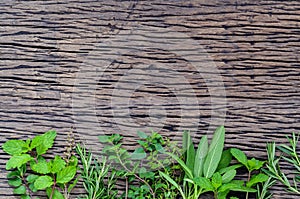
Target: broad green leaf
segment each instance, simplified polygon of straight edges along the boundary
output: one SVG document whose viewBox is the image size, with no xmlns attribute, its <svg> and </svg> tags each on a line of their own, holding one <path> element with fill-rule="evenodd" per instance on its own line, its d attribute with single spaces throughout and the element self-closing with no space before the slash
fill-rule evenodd
<svg viewBox="0 0 300 199">
<path fill-rule="evenodd" d="M 209 180 L 210 179 L 208 179 L 204 177 L 197 177 L 193 179 L 194 183 L 203 189 L 205 189 L 207 191 L 213 191 L 214 189 L 214 188 L 212 184 Z"/>
<path fill-rule="evenodd" d="M 176 188 L 180 193 L 183 199 L 186 199 L 185 195 L 182 189 L 176 182 L 176 181 L 173 180 L 169 175 L 164 173 L 160 171 L 159 170 L 159 175 L 164 178 L 175 187 L 176 187 Z"/>
<path fill-rule="evenodd" d="M 197 177 L 202 177 L 203 175 L 203 167 L 204 161 L 208 151 L 208 142 L 207 137 L 206 135 L 202 137 L 199 143 L 195 158 L 194 167 L 194 176 Z"/>
<path fill-rule="evenodd" d="M 228 190 L 227 190 L 223 192 L 219 192 L 219 190 L 217 195 L 219 196 L 216 198 L 221 199 L 227 199 L 227 196 L 230 191 Z"/>
<path fill-rule="evenodd" d="M 177 156 L 171 153 L 167 153 L 169 152 L 165 153 L 168 154 L 170 156 L 179 163 L 179 164 L 185 172 L 185 173 L 188 177 L 188 178 L 192 179 L 194 178 L 193 175 L 192 171 L 188 168 L 186 164 Z"/>
<path fill-rule="evenodd" d="M 30 143 L 30 148 L 31 150 L 35 148 L 41 144 L 42 142 L 42 135 L 37 135 L 39 136 L 35 136 L 32 140 L 31 145 Z"/>
<path fill-rule="evenodd" d="M 20 175 L 20 173 L 17 169 L 16 171 L 12 171 L 7 174 L 7 178 L 9 179 L 17 177 L 21 176 Z"/>
<path fill-rule="evenodd" d="M 52 162 L 51 171 L 51 173 L 56 173 L 60 171 L 64 168 L 65 168 L 66 163 L 61 157 L 56 155 Z"/>
<path fill-rule="evenodd" d="M 252 187 L 258 183 L 261 183 L 267 181 L 269 177 L 267 175 L 260 173 L 259 174 L 253 175 L 251 178 L 249 182 L 247 182 L 246 186 L 248 187 Z"/>
<path fill-rule="evenodd" d="M 98 138 L 101 143 L 105 143 L 109 142 L 109 140 L 110 136 L 102 135 L 103 136 L 98 136 Z"/>
<path fill-rule="evenodd" d="M 206 178 L 210 178 L 215 172 L 219 164 L 221 157 L 224 145 L 225 135 L 225 128 L 222 126 L 221 126 L 217 128 L 215 132 L 208 150 L 208 153 L 205 160 L 203 170 L 204 175 Z"/>
<path fill-rule="evenodd" d="M 19 155 L 24 152 L 26 152 L 29 150 L 24 147 L 25 145 L 25 141 L 21 140 L 10 140 L 6 142 L 5 142 L 2 147 L 5 152 L 11 155 Z"/>
<path fill-rule="evenodd" d="M 57 183 L 59 183 L 63 184 L 67 183 L 73 179 L 76 174 L 77 170 L 76 167 L 72 166 L 67 166 L 69 167 L 66 167 L 57 173 L 57 179 L 56 177 Z"/>
<path fill-rule="evenodd" d="M 222 153 L 221 159 L 217 168 L 217 172 L 218 171 L 221 169 L 225 168 L 229 166 L 231 161 L 232 161 L 232 156 L 230 152 L 230 149 L 226 149 L 228 150 L 224 150 Z"/>
<path fill-rule="evenodd" d="M 19 187 L 14 189 L 13 192 L 15 194 L 21 195 L 26 193 L 26 187 L 25 186 L 21 186 Z"/>
<path fill-rule="evenodd" d="M 22 185 L 22 180 L 19 178 L 16 178 L 8 180 L 8 184 L 14 187 L 20 187 L 18 186 Z"/>
<path fill-rule="evenodd" d="M 47 188 L 53 185 L 53 178 L 49 176 L 45 175 L 47 176 L 41 176 L 36 179 L 34 183 L 34 187 L 38 190 L 42 190 Z"/>
<path fill-rule="evenodd" d="M 261 168 L 264 164 L 265 163 L 264 161 L 260 161 L 254 158 L 251 158 L 253 159 L 247 161 L 249 168 L 250 171 L 257 170 Z"/>
<path fill-rule="evenodd" d="M 28 183 L 34 183 L 34 181 L 40 176 L 37 175 L 32 174 L 28 175 L 26 179 Z"/>
<path fill-rule="evenodd" d="M 147 134 L 141 131 L 137 131 L 138 136 L 143 139 L 146 139 L 148 137 Z"/>
<path fill-rule="evenodd" d="M 211 182 L 215 190 L 217 190 L 222 184 L 222 177 L 220 173 L 218 172 L 217 172 L 213 174 Z"/>
<path fill-rule="evenodd" d="M 26 195 L 22 195 L 21 198 L 22 199 L 31 199 L 30 196 Z"/>
<path fill-rule="evenodd" d="M 27 154 L 23 154 L 21 155 L 17 155 L 13 156 L 7 161 L 6 166 L 6 170 L 9 170 L 15 168 L 20 167 L 24 164 L 31 160 L 33 158 L 29 155 Z"/>
<path fill-rule="evenodd" d="M 222 175 L 222 182 L 223 184 L 228 183 L 232 180 L 234 179 L 232 178 L 234 178 L 236 174 L 236 170 L 230 170 L 226 172 Z"/>
<path fill-rule="evenodd" d="M 147 154 L 145 152 L 143 148 L 139 147 L 140 148 L 136 148 L 134 152 L 131 154 L 131 158 L 135 160 L 138 160 L 146 158 Z"/>
<path fill-rule="evenodd" d="M 31 162 L 31 166 L 32 170 L 38 173 L 42 174 L 46 174 L 50 173 L 50 169 L 49 165 L 45 159 L 41 156 L 38 159 L 38 163 L 37 163 L 34 161 Z"/>
<path fill-rule="evenodd" d="M 36 150 L 38 155 L 41 155 L 46 153 L 48 149 L 52 147 L 55 139 L 56 137 L 56 132 L 51 130 L 40 136 L 40 140 L 37 140 L 41 142 L 40 143 L 37 147 L 36 145 Z"/>
<path fill-rule="evenodd" d="M 233 148 L 230 150 L 232 155 L 241 163 L 248 168 L 247 158 L 244 152 L 243 153 L 240 149 L 234 148 Z"/>
<path fill-rule="evenodd" d="M 34 182 L 29 184 L 29 188 L 33 193 L 34 191 L 34 193 L 38 191 L 35 187 L 34 184 Z"/>
<path fill-rule="evenodd" d="M 78 164 L 78 158 L 77 157 L 73 155 L 73 157 L 72 155 L 69 161 L 68 166 L 77 166 Z"/>
<path fill-rule="evenodd" d="M 190 132 L 186 131 L 184 131 L 183 136 L 183 144 L 185 156 L 186 161 L 186 165 L 192 172 L 194 168 L 195 154 L 195 150 L 194 145 L 192 141 L 192 139 L 190 135 Z"/>
<path fill-rule="evenodd" d="M 52 196 L 52 199 L 65 199 L 62 193 L 61 193 L 56 189 L 55 188 Z M 50 197 L 51 193 L 52 193 L 52 189 L 51 188 L 47 188 L 46 191 L 47 196 Z"/>
<path fill-rule="evenodd" d="M 223 168 L 217 172 L 221 173 L 219 174 L 223 174 L 231 170 L 234 170 L 243 166 L 242 164 L 234 164 L 236 165 L 232 165 L 228 167 Z"/>
</svg>

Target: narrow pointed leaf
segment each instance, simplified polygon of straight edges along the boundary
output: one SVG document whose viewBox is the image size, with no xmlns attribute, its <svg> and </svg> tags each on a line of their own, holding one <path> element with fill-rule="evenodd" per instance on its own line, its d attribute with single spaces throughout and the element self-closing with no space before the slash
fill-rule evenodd
<svg viewBox="0 0 300 199">
<path fill-rule="evenodd" d="M 206 155 L 207 157 L 208 147 L 208 142 L 207 137 L 206 135 L 202 137 L 199 143 L 197 151 L 195 158 L 194 167 L 194 176 L 197 177 L 202 177 L 203 175 L 203 166 Z"/>
</svg>

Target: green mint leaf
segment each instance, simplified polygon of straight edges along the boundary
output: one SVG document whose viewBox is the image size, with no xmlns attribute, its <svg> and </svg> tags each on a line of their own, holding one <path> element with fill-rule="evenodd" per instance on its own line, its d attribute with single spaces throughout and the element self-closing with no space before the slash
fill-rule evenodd
<svg viewBox="0 0 300 199">
<path fill-rule="evenodd" d="M 17 177 L 21 176 L 20 175 L 20 173 L 17 169 L 16 171 L 12 171 L 7 174 L 7 178 L 9 179 Z"/>
<path fill-rule="evenodd" d="M 20 195 L 25 194 L 26 194 L 26 187 L 25 186 L 21 186 L 13 190 L 13 193 L 16 194 Z"/>
<path fill-rule="evenodd" d="M 142 139 L 146 139 L 148 137 L 147 134 L 141 131 L 137 131 L 138 136 Z"/>
<path fill-rule="evenodd" d="M 45 175 L 47 176 L 41 176 L 36 179 L 34 183 L 34 187 L 38 190 L 42 190 L 47 188 L 53 185 L 53 178 L 49 176 Z"/>
<path fill-rule="evenodd" d="M 251 178 L 249 182 L 247 182 L 246 186 L 248 187 L 252 187 L 258 183 L 261 183 L 267 181 L 269 177 L 267 175 L 260 173 L 259 174 L 253 175 Z"/>
<path fill-rule="evenodd" d="M 64 194 L 62 194 L 57 190 L 55 189 L 53 194 L 52 199 L 65 199 L 63 195 Z M 52 189 L 51 188 L 47 188 L 46 191 L 48 197 L 50 197 L 51 193 L 52 193 Z"/>
<path fill-rule="evenodd" d="M 26 154 L 21 154 L 23 155 L 15 155 L 13 156 L 7 161 L 6 166 L 6 170 L 14 169 L 15 168 L 20 167 L 24 164 L 33 159 L 32 158 L 30 155 Z"/>
<path fill-rule="evenodd" d="M 65 168 L 66 164 L 66 163 L 61 157 L 56 155 L 53 161 L 52 162 L 51 172 L 54 173 L 56 173 L 60 171 L 64 168 Z"/>
<path fill-rule="evenodd" d="M 63 184 L 67 183 L 73 179 L 76 174 L 77 170 L 76 167 L 72 166 L 67 166 L 69 167 L 66 167 L 57 173 L 57 179 L 56 177 L 57 183 L 59 183 Z"/>
<path fill-rule="evenodd" d="M 204 177 L 197 177 L 193 179 L 194 183 L 207 191 L 213 191 L 214 189 L 213 185 L 212 184 L 209 180 L 210 179 L 208 179 Z"/>
<path fill-rule="evenodd" d="M 139 147 L 140 148 L 136 148 L 134 152 L 131 154 L 131 158 L 135 160 L 138 160 L 146 158 L 147 154 L 145 152 L 143 148 Z"/>
<path fill-rule="evenodd" d="M 236 174 L 236 170 L 230 170 L 226 172 L 225 172 L 223 176 L 222 174 L 222 183 L 229 183 L 232 179 L 233 181 L 233 177 L 234 178 Z"/>
<path fill-rule="evenodd" d="M 101 143 L 105 143 L 109 142 L 110 138 L 110 136 L 102 135 L 104 136 L 98 136 L 98 138 Z"/>
<path fill-rule="evenodd" d="M 231 170 L 234 170 L 243 166 L 242 164 L 234 164 L 236 165 L 232 165 L 228 167 L 223 168 L 218 171 L 220 174 L 223 174 Z"/>
<path fill-rule="evenodd" d="M 20 187 L 18 186 L 22 185 L 22 180 L 19 178 L 14 178 L 16 179 L 12 179 L 8 180 L 8 184 L 14 187 Z"/>
<path fill-rule="evenodd" d="M 30 196 L 26 195 L 22 195 L 21 198 L 22 199 L 31 199 Z"/>
<path fill-rule="evenodd" d="M 205 160 L 203 168 L 203 172 L 205 177 L 208 178 L 212 177 L 212 176 L 215 172 L 219 164 L 224 146 L 225 134 L 225 130 L 224 126 L 221 126 L 216 129 L 214 134 L 210 145 L 208 151 L 208 153 Z"/>
<path fill-rule="evenodd" d="M 249 168 L 250 172 L 251 171 L 260 169 L 264 164 L 265 163 L 264 161 L 260 161 L 254 158 L 250 159 L 252 160 L 248 160 L 248 163 L 247 161 Z"/>
<path fill-rule="evenodd" d="M 5 152 L 11 155 L 20 155 L 20 154 L 28 151 L 29 150 L 25 148 L 26 143 L 24 142 L 26 141 L 20 140 L 10 140 L 6 142 L 5 142 L 2 147 Z"/>
<path fill-rule="evenodd" d="M 79 175 L 73 182 L 73 183 L 69 185 L 68 190 L 69 194 L 71 192 L 74 187 L 75 187 L 78 182 L 80 178 Z"/>
<path fill-rule="evenodd" d="M 232 155 L 241 163 L 248 168 L 247 156 L 246 156 L 244 152 L 243 153 L 240 149 L 234 148 L 233 148 L 230 150 Z"/>
<path fill-rule="evenodd" d="M 37 175 L 31 174 L 27 176 L 26 181 L 29 183 L 34 183 L 34 181 L 40 176 Z"/>
<path fill-rule="evenodd" d="M 40 138 L 34 138 L 33 141 L 36 139 L 39 141 L 39 145 L 36 146 L 36 150 L 38 155 L 41 155 L 46 153 L 48 149 L 52 147 L 55 139 L 56 137 L 56 132 L 54 131 L 49 131 L 44 134 L 40 136 L 36 136 Z"/>
<path fill-rule="evenodd" d="M 211 181 L 214 188 L 216 191 L 222 184 L 222 177 L 220 173 L 218 172 L 217 172 L 213 174 L 212 179 Z"/>
<path fill-rule="evenodd" d="M 38 191 L 35 187 L 34 184 L 35 183 L 31 183 L 29 184 L 29 188 L 33 193 L 34 191 L 34 193 Z M 38 175 L 38 177 L 39 177 L 39 176 Z"/>
<path fill-rule="evenodd" d="M 50 169 L 49 165 L 45 159 L 41 156 L 38 159 L 38 163 L 34 162 L 36 161 L 31 161 L 31 166 L 32 170 L 38 173 L 42 174 L 46 174 L 50 173 Z"/>
</svg>

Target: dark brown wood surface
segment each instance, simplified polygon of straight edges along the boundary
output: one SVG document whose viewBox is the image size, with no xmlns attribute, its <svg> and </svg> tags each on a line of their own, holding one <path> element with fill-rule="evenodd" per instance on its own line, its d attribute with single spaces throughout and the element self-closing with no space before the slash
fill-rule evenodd
<svg viewBox="0 0 300 199">
<path fill-rule="evenodd" d="M 226 147 L 236 147 L 244 150 L 249 157 L 266 158 L 265 146 L 267 142 L 275 141 L 279 143 L 286 142 L 285 136 L 294 131 L 300 131 L 300 2 L 296 1 L 269 1 L 215 0 L 167 1 L 163 0 L 145 1 L 48 0 L 42 1 L 0 0 L 0 145 L 10 138 L 21 138 L 25 139 L 52 129 L 58 130 L 58 137 L 53 153 L 58 152 L 65 143 L 68 131 L 73 127 L 78 140 L 84 141 L 96 151 L 101 147 L 97 142 L 97 136 L 106 133 L 121 133 L 125 138 L 126 145 L 130 148 L 134 139 L 136 130 L 157 130 L 175 140 L 179 140 L 183 129 L 191 129 L 195 134 L 195 143 L 202 134 L 210 135 L 216 126 L 224 124 L 227 130 Z M 8 156 L 0 150 L 0 198 L 13 198 L 11 189 L 7 184 L 5 166 Z M 278 185 L 273 188 L 275 198 L 298 198 L 284 192 L 282 186 Z M 80 192 L 79 187 L 75 192 Z"/>
</svg>

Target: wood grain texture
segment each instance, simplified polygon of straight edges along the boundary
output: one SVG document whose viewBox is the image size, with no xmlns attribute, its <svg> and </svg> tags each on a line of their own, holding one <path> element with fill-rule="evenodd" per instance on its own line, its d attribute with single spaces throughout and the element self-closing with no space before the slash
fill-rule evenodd
<svg viewBox="0 0 300 199">
<path fill-rule="evenodd" d="M 10 138 L 24 138 L 31 137 L 51 129 L 57 130 L 59 134 L 54 150 L 56 154 L 64 144 L 66 134 L 74 125 L 76 136 L 96 150 L 100 147 L 95 136 L 105 133 L 122 133 L 125 137 L 126 145 L 130 148 L 136 137 L 134 132 L 138 129 L 154 129 L 175 140 L 180 139 L 182 129 L 191 129 L 195 134 L 195 143 L 202 134 L 212 134 L 211 129 L 224 121 L 227 131 L 226 146 L 242 148 L 251 157 L 266 158 L 265 146 L 267 141 L 286 142 L 285 136 L 300 130 L 299 122 L 300 118 L 300 1 L 257 1 L 239 0 L 217 1 L 200 0 L 180 1 L 174 0 L 132 1 L 62 0 L 30 1 L 0 0 L 0 145 Z M 0 150 L 0 198 L 14 198 L 6 180 L 5 162 L 8 157 Z M 273 188 L 275 198 L 298 198 L 284 192 L 282 186 L 278 185 Z M 83 192 L 79 187 L 74 193 Z M 290 167 L 283 165 L 287 172 Z"/>
</svg>

